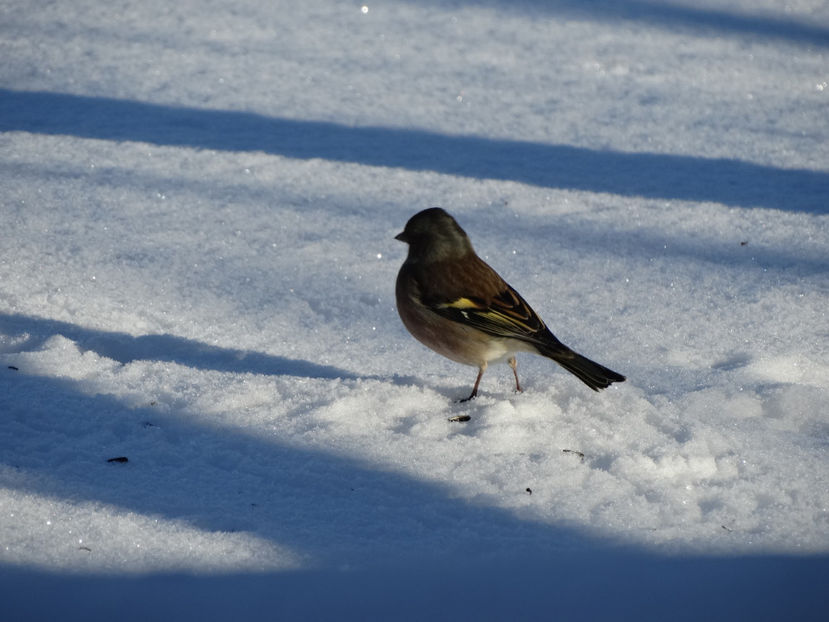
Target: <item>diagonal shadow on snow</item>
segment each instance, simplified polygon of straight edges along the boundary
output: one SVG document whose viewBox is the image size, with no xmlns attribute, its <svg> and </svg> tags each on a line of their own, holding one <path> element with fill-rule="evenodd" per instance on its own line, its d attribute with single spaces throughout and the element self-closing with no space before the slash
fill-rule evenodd
<svg viewBox="0 0 829 622">
<path fill-rule="evenodd" d="M 26 349 L 36 349 L 47 339 L 56 335 L 61 335 L 77 343 L 82 350 L 95 352 L 101 356 L 126 364 L 137 360 L 160 361 L 170 362 L 197 369 L 239 373 L 251 373 L 269 375 L 285 375 L 325 379 L 355 379 L 361 376 L 339 368 L 303 360 L 244 350 L 214 346 L 201 342 L 167 334 L 133 336 L 126 333 L 114 332 L 85 328 L 75 324 L 31 316 L 0 313 L 0 329 L 19 334 L 25 333 L 29 334 Z"/>
<path fill-rule="evenodd" d="M 164 618 L 180 610 L 205 620 L 226 619 L 240 611 L 268 612 L 267 619 L 340 619 L 346 602 L 354 619 L 462 619 L 466 610 L 486 612 L 481 619 L 535 618 L 540 610 L 589 619 L 696 619 L 714 612 L 713 619 L 794 617 L 801 620 L 821 619 L 829 560 L 826 556 L 662 556 L 603 539 L 575 527 L 523 520 L 510 511 L 460 499 L 443 483 L 426 481 L 353 457 L 290 445 L 273 436 L 201 423 L 197 413 L 131 408 L 112 396 L 82 394 L 72 382 L 2 369 L 0 373 L 0 435 L 13 434 L 15 439 L 4 443 L 3 472 L 16 474 L 4 485 L 25 494 L 38 494 L 72 503 L 105 504 L 118 511 L 185 523 L 207 532 L 243 532 L 307 556 L 313 565 L 304 569 L 257 573 L 224 571 L 216 575 L 151 573 L 138 576 L 109 571 L 104 575 L 0 565 L 0 594 L 9 619 L 52 619 L 67 608 L 80 607 L 86 619 L 134 620 Z M 83 560 L 110 545 L 105 537 L 88 535 Z M 129 456 L 129 464 L 111 465 L 105 460 L 113 454 Z M 146 533 L 144 546 L 153 549 L 152 533 Z M 62 529 L 61 516 L 54 516 L 54 529 Z M 31 452 L 33 446 L 51 450 Z"/>
<path fill-rule="evenodd" d="M 291 444 L 264 427 L 255 429 L 206 422 L 197 410 L 131 407 L 115 396 L 83 394 L 77 381 L 0 369 L 0 438 L 5 437 L 0 465 L 0 486 L 73 503 L 102 503 L 122 511 L 184 522 L 206 532 L 243 532 L 284 547 L 308 564 L 331 568 L 441 555 L 484 554 L 488 551 L 559 552 L 608 546 L 609 542 L 575 528 L 523 520 L 509 511 L 459 499 L 445 483 L 433 482 L 339 452 Z M 89 548 L 105 550 L 108 542 L 87 540 Z M 107 463 L 112 456 L 127 456 L 127 464 Z M 35 446 L 48 451 L 31 451 Z"/>
<path fill-rule="evenodd" d="M 272 117 L 246 112 L 186 108 L 126 100 L 44 92 L 28 92 L 0 89 L 0 131 L 17 131 L 117 141 L 136 141 L 162 145 L 234 151 L 257 151 L 299 159 L 323 158 L 330 160 L 487 179 L 510 180 L 533 185 L 656 198 L 720 202 L 728 205 L 769 207 L 793 212 L 829 213 L 825 197 L 829 195 L 829 171 L 778 168 L 731 159 L 714 159 L 666 154 L 599 151 L 574 146 L 436 133 L 426 130 L 388 127 L 351 127 L 337 123 Z"/>
<path fill-rule="evenodd" d="M 825 620 L 825 603 L 821 591 L 829 571 L 829 558 L 803 558 L 779 556 L 741 557 L 662 557 L 605 551 L 600 553 L 582 551 L 552 556 L 534 555 L 488 561 L 439 559 L 391 564 L 356 570 L 312 570 L 259 573 L 182 574 L 156 573 L 144 576 L 61 574 L 38 570 L 0 569 L 0 597 L 9 620 L 65 620 L 67 611 L 83 611 L 83 621 L 126 622 L 167 619 L 196 619 L 203 622 L 244 620 L 335 620 L 452 621 L 557 620 L 718 621 L 791 619 L 805 622 Z"/>
<path fill-rule="evenodd" d="M 820 23 L 777 16 L 759 11 L 753 14 L 736 10 L 724 10 L 712 7 L 699 6 L 692 2 L 679 3 L 662 0 L 570 0 L 509 0 L 458 0 L 462 4 L 495 6 L 498 10 L 530 12 L 535 15 L 548 15 L 554 17 L 600 22 L 632 21 L 676 31 L 685 31 L 704 36 L 720 36 L 731 35 L 782 41 L 793 44 L 808 46 L 829 46 L 829 28 Z M 439 4 L 434 0 L 416 0 L 417 4 Z"/>
</svg>

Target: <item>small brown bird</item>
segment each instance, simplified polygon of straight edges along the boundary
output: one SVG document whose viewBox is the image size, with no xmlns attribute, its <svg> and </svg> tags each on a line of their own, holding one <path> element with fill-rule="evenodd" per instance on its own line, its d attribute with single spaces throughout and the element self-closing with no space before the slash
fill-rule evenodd
<svg viewBox="0 0 829 622">
<path fill-rule="evenodd" d="M 513 370 L 517 392 L 522 390 L 517 376 L 515 352 L 530 352 L 551 358 L 576 376 L 595 391 L 608 387 L 611 383 L 624 381 L 625 377 L 575 352 L 559 341 L 522 297 L 476 254 L 466 233 L 445 210 L 435 207 L 420 212 L 413 216 L 396 239 L 409 244 L 408 255 L 399 272 L 396 283 L 396 301 L 399 314 L 408 331 L 424 345 L 456 362 L 477 367 L 479 371 L 470 396 L 462 401 L 476 397 L 481 378 L 489 363 L 505 360 Z"/>
</svg>

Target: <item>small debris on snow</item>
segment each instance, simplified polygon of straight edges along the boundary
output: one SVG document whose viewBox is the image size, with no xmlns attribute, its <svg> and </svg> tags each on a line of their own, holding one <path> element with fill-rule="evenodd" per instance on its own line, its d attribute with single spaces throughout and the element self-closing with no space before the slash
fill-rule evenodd
<svg viewBox="0 0 829 622">
<path fill-rule="evenodd" d="M 563 453 L 568 454 L 572 454 L 579 457 L 580 458 L 580 462 L 584 462 L 585 457 L 584 453 L 583 453 L 579 451 L 568 449 L 562 449 Z"/>
</svg>

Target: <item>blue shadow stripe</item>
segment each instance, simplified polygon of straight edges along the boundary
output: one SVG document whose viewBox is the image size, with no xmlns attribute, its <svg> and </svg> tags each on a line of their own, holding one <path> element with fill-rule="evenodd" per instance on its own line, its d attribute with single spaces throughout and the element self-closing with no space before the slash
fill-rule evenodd
<svg viewBox="0 0 829 622">
<path fill-rule="evenodd" d="M 650 198 L 716 202 L 731 205 L 823 214 L 828 213 L 829 171 L 780 168 L 731 159 L 713 159 L 681 155 L 601 151 L 571 146 L 438 133 L 417 129 L 386 127 L 351 127 L 337 123 L 269 117 L 253 113 L 178 107 L 125 100 L 44 92 L 28 92 L 0 89 L 0 131 L 16 131 L 230 151 L 257 151 L 299 159 L 314 158 L 486 179 L 507 180 L 545 187 L 580 190 Z"/>
</svg>

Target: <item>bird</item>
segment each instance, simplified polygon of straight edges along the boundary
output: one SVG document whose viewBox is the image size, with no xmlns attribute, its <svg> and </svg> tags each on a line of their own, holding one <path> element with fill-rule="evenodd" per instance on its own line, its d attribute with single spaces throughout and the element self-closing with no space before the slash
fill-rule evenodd
<svg viewBox="0 0 829 622">
<path fill-rule="evenodd" d="M 596 392 L 614 383 L 626 381 L 624 376 L 581 355 L 559 341 L 521 295 L 477 255 L 467 234 L 450 214 L 440 207 L 431 207 L 412 216 L 395 239 L 408 244 L 407 256 L 398 273 L 395 289 L 397 310 L 405 327 L 421 343 L 453 361 L 479 368 L 470 396 L 459 401 L 465 402 L 477 396 L 481 378 L 490 363 L 506 361 L 513 371 L 517 393 L 522 391 L 517 372 L 516 352 L 529 352 L 550 358 L 570 372 Z"/>
</svg>

